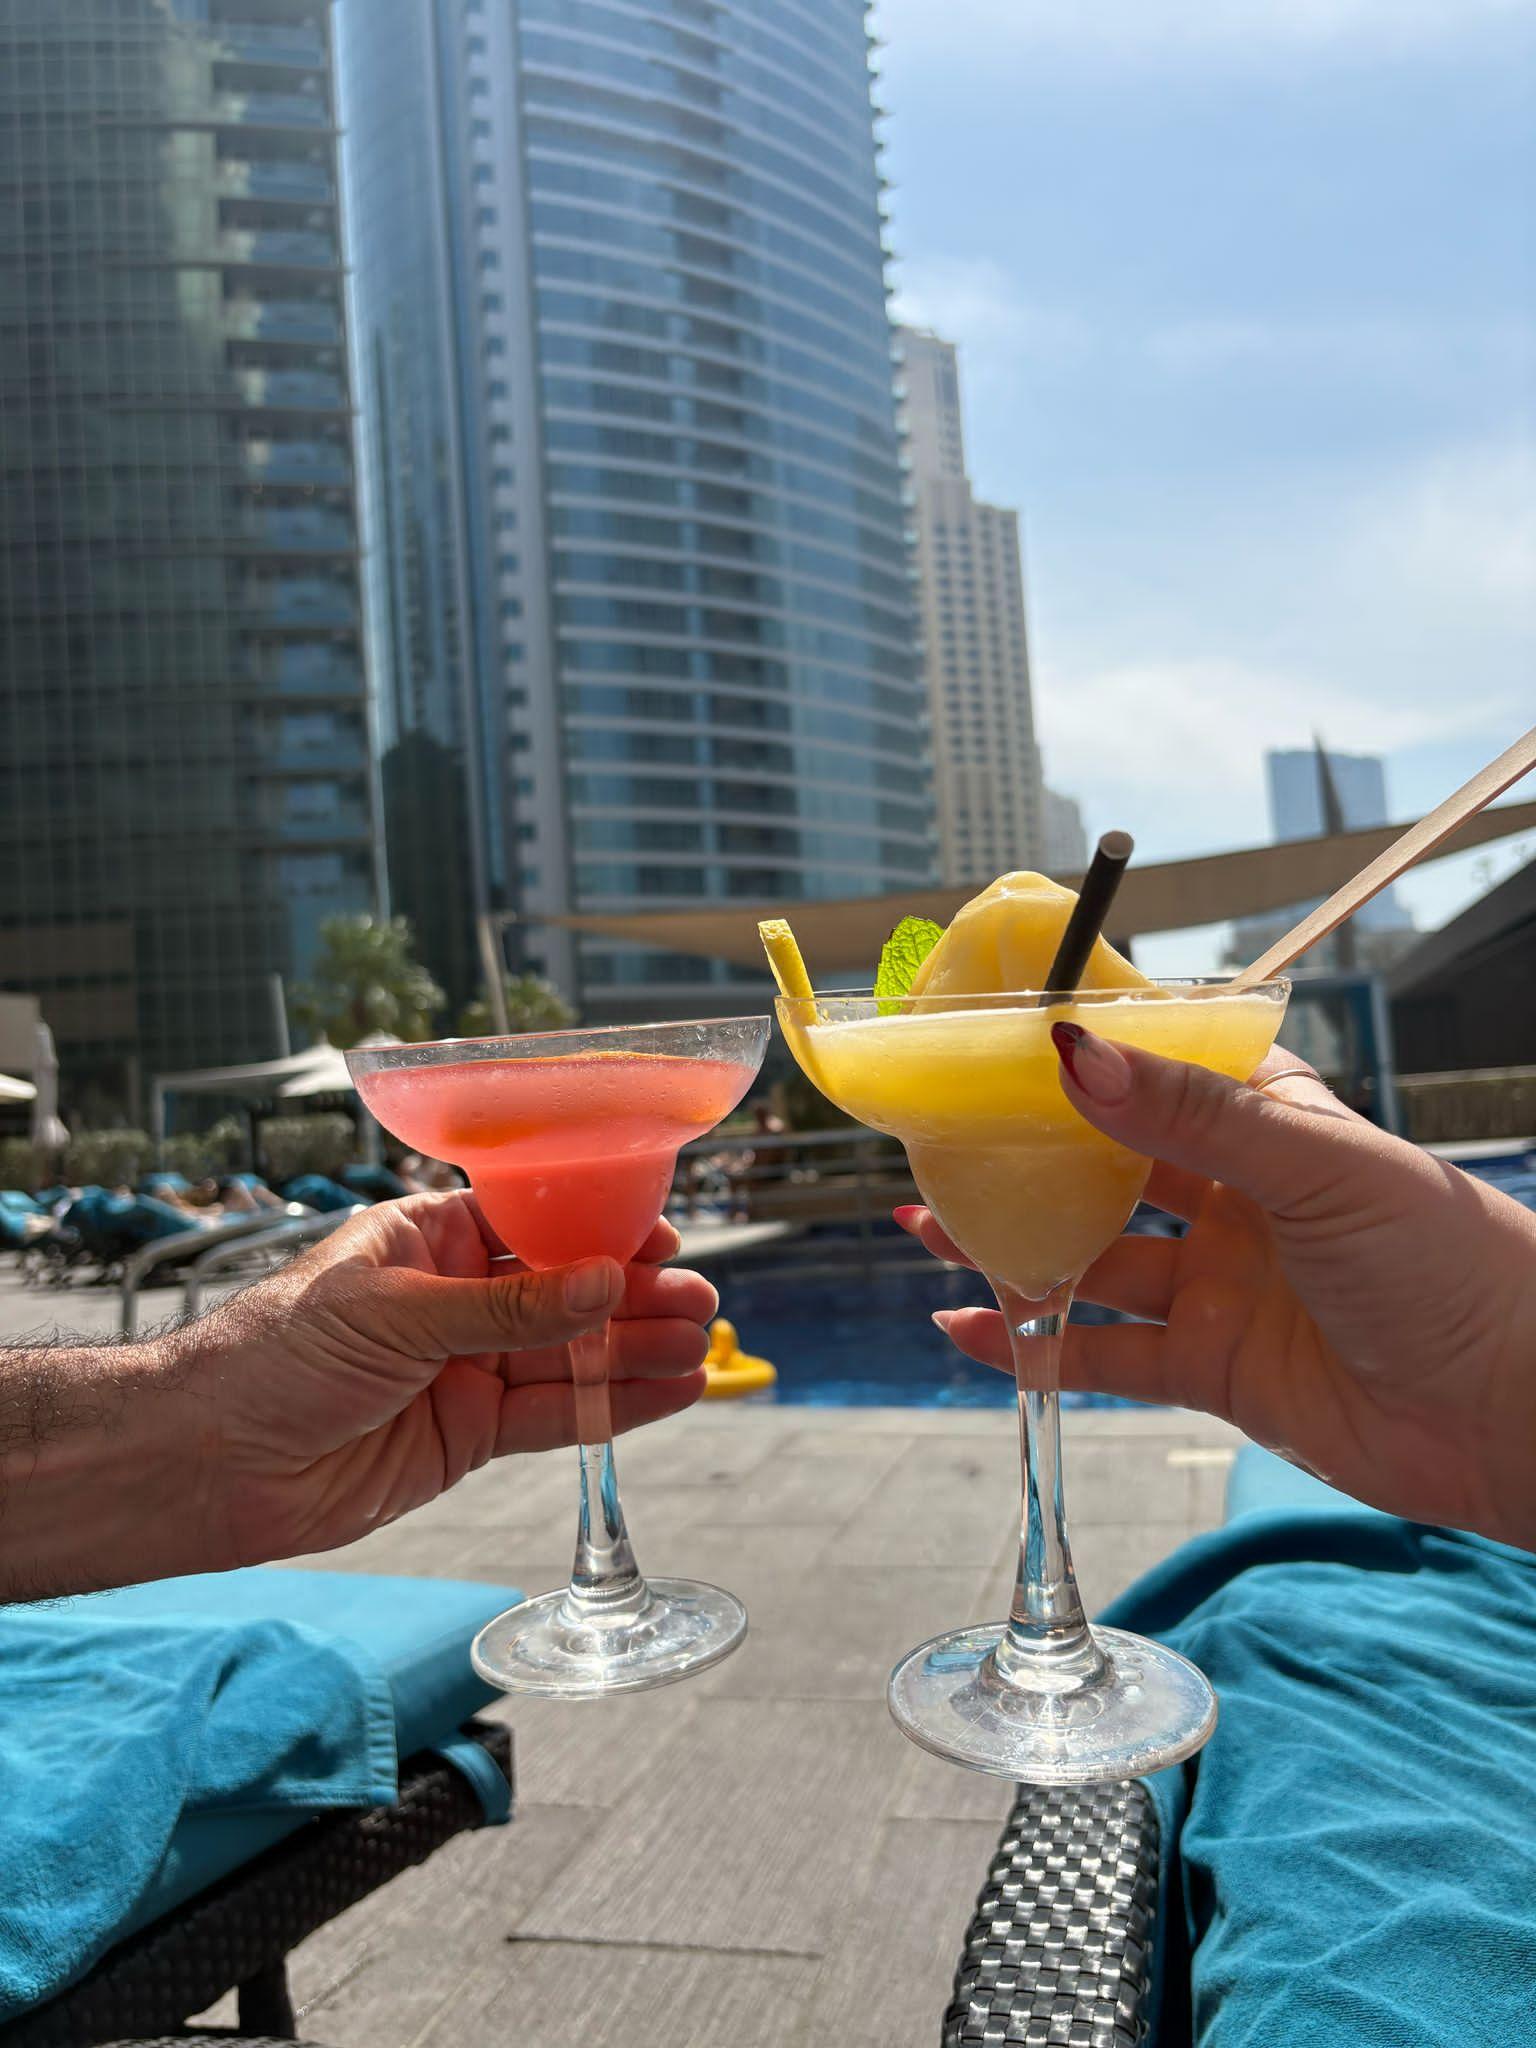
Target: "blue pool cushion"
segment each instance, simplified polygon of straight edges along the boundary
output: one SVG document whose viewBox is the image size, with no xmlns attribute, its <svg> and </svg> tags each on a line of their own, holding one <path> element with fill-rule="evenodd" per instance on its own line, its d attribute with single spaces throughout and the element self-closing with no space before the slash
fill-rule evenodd
<svg viewBox="0 0 1536 2048">
<path fill-rule="evenodd" d="M 508 1818 L 508 1789 L 477 1748 L 457 1735 L 461 1724 L 497 1695 L 473 1674 L 468 1647 L 478 1629 L 523 1596 L 504 1586 L 356 1574 L 260 1569 L 179 1579 L 0 1614 L 0 1668 L 20 1690 L 0 1734 L 0 1779 L 12 1816 L 0 1839 L 14 1848 L 17 1799 L 42 1801 L 32 1835 L 42 1860 L 35 1880 L 7 1852 L 9 1898 L 0 1894 L 0 2020 L 58 1993 L 112 1944 L 228 1875 L 329 1807 L 381 1804 L 393 1797 L 399 1757 L 434 1749 L 450 1757 L 477 1788 L 489 1822 Z M 44 1694 L 28 1676 L 29 1654 L 51 1683 Z M 58 1770 L 70 1773 L 70 1799 L 58 1800 Z M 32 1695 L 48 1726 L 24 1709 Z M 86 1808 L 110 1818 L 88 1828 Z"/>
<path fill-rule="evenodd" d="M 1360 1514 L 1374 1512 L 1320 1479 L 1267 1450 L 1248 1443 L 1239 1451 L 1228 1477 L 1225 1508 L 1227 1522 L 1248 1514 L 1266 1512 L 1300 1512 Z"/>
<path fill-rule="evenodd" d="M 320 1213 L 332 1213 L 358 1206 L 360 1198 L 356 1192 L 325 1176 L 317 1174 L 306 1174 L 289 1181 L 282 1191 L 284 1200 L 304 1205 Z"/>
<path fill-rule="evenodd" d="M 1234 1519 L 1158 1566 L 1112 1606 L 1105 1621 L 1167 1640 L 1208 1673 L 1221 1701 L 1218 1729 L 1201 1756 L 1150 1780 L 1162 1827 L 1158 2048 L 1440 2048 L 1443 2042 L 1528 2039 L 1536 1947 L 1536 1558 L 1472 1536 L 1426 1527 L 1355 1505 L 1286 1465 L 1246 1456 L 1233 1480 Z"/>
</svg>

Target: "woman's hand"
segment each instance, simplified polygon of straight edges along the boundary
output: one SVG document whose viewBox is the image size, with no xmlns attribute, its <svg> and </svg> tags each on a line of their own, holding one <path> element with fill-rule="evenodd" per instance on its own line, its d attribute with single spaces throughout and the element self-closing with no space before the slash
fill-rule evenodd
<svg viewBox="0 0 1536 2048">
<path fill-rule="evenodd" d="M 1133 1324 L 1070 1327 L 1063 1350 L 1063 1385 L 1209 1411 L 1361 1500 L 1413 1519 L 1475 1530 L 1536 1549 L 1536 1217 L 1505 1195 L 1355 1116 L 1289 1054 L 1272 1053 L 1248 1086 L 1063 1025 L 1055 1027 L 1065 1093 L 1097 1129 L 1155 1160 L 1146 1198 L 1190 1224 L 1182 1240 L 1124 1235 L 1086 1273 L 1079 1296 L 1143 1319 Z M 996 1312 L 970 1308 L 935 1318 L 966 1354 L 1007 1371 L 1006 1335 Z M 960 1257 L 924 1209 L 897 1215 L 939 1257 Z"/>
</svg>

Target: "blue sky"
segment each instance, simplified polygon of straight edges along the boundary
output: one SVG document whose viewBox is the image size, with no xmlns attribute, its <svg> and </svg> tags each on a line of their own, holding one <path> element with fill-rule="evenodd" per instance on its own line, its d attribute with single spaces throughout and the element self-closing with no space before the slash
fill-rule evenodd
<svg viewBox="0 0 1536 2048">
<path fill-rule="evenodd" d="M 1091 829 L 1126 824 L 1151 858 L 1265 838 L 1262 748 L 1306 743 L 1315 725 L 1337 746 L 1384 751 L 1395 814 L 1424 810 L 1536 718 L 1536 0 L 876 0 L 899 309 L 961 343 L 971 472 L 982 493 L 1023 510 L 1039 719 L 1051 780 L 1083 800 Z M 1437 923 L 1478 887 L 1488 856 L 1426 869 L 1405 892 L 1424 923 Z"/>
</svg>

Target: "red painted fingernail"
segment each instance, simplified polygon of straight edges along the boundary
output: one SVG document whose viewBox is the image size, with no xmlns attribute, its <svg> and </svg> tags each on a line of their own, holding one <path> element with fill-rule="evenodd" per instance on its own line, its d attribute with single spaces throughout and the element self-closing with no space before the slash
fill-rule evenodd
<svg viewBox="0 0 1536 2048">
<path fill-rule="evenodd" d="M 1078 1089 L 1091 1100 L 1103 1106 L 1115 1106 L 1125 1101 L 1130 1092 L 1132 1080 L 1131 1068 L 1121 1051 L 1113 1044 L 1079 1025 L 1065 1021 L 1052 1024 L 1051 1035 L 1066 1072 Z"/>
<path fill-rule="evenodd" d="M 1074 1080 L 1078 1079 L 1075 1064 L 1076 1052 L 1085 1034 L 1083 1028 L 1075 1023 L 1059 1021 L 1051 1025 L 1051 1037 L 1060 1058 Z"/>
<path fill-rule="evenodd" d="M 903 1230 L 910 1230 L 913 1226 L 913 1222 L 921 1213 L 920 1205 L 899 1205 L 893 1211 L 893 1219 Z"/>
</svg>

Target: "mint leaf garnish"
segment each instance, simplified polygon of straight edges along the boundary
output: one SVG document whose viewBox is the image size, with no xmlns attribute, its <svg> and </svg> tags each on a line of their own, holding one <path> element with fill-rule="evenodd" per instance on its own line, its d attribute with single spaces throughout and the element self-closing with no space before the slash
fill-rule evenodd
<svg viewBox="0 0 1536 2048">
<path fill-rule="evenodd" d="M 901 1008 L 896 999 L 907 995 L 919 968 L 943 936 L 943 928 L 929 919 L 907 916 L 899 922 L 884 943 L 876 976 L 875 988 L 880 1016 L 894 1014 Z"/>
</svg>

